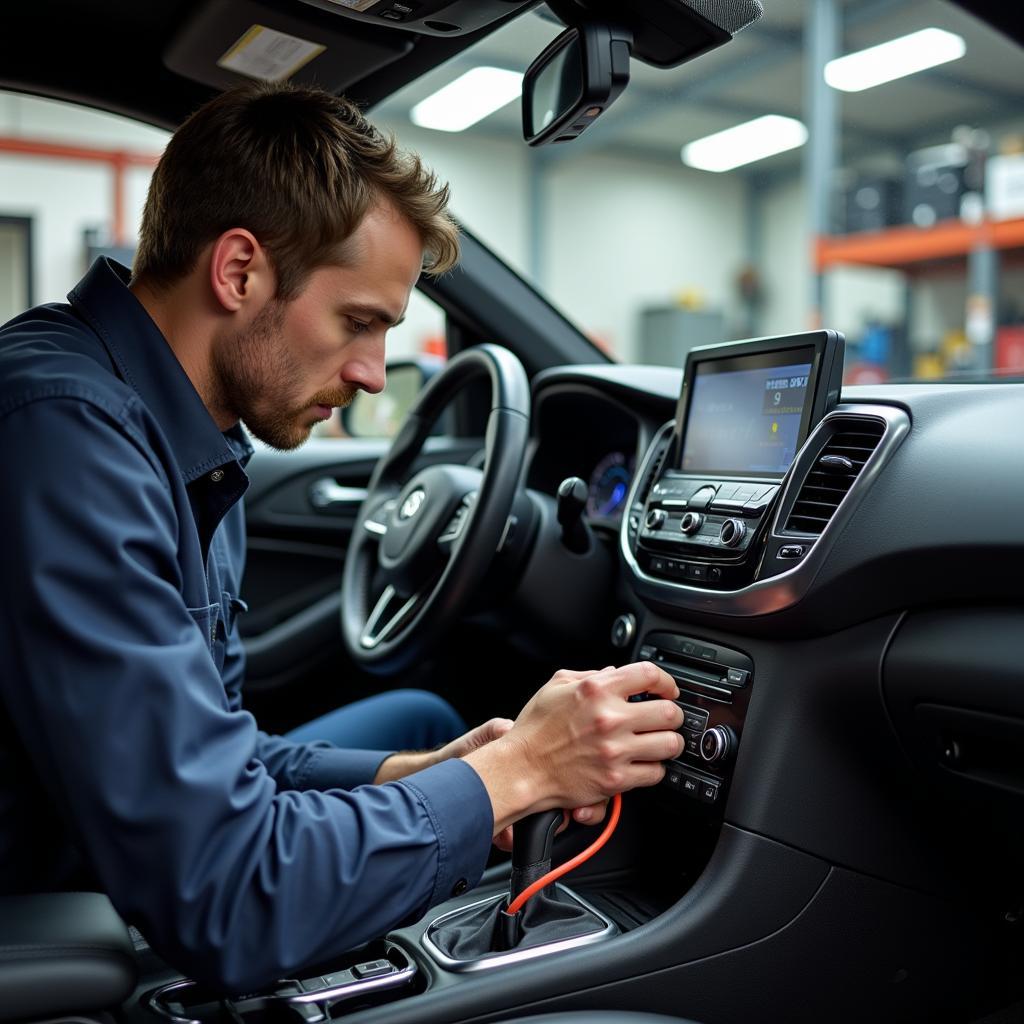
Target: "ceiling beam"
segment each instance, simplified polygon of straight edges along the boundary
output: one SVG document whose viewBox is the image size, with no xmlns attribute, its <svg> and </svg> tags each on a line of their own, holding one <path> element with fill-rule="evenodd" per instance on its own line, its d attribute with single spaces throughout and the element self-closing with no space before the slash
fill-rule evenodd
<svg viewBox="0 0 1024 1024">
<path fill-rule="evenodd" d="M 630 86 L 627 104 L 614 107 L 583 136 L 564 147 L 543 147 L 535 152 L 541 166 L 550 168 L 621 143 L 626 132 L 680 106 L 699 105 L 703 109 L 749 118 L 768 113 L 780 113 L 800 117 L 801 113 L 729 100 L 721 95 L 730 87 L 802 54 L 802 32 L 787 29 L 753 28 L 750 38 L 756 35 L 761 48 L 753 54 L 723 64 L 710 74 L 666 91 Z M 974 117 L 1015 116 L 1024 102 L 1024 91 L 997 87 L 969 79 L 947 67 L 921 72 L 919 78 L 941 88 L 970 96 L 988 107 L 984 112 L 963 114 L 961 121 Z M 843 29 L 849 30 L 905 8 L 919 5 L 924 0 L 862 0 L 843 9 Z M 883 132 L 872 127 L 844 125 L 843 136 L 859 150 L 898 149 L 908 143 L 904 133 Z M 467 67 L 483 64 L 518 71 L 524 70 L 504 56 L 491 56 L 486 51 L 458 54 L 450 63 Z M 928 139 L 951 125 L 947 118 L 942 123 L 915 127 L 914 141 Z M 408 118 L 408 111 L 386 100 L 376 112 L 395 120 Z M 478 126 L 471 131 L 494 138 L 501 135 Z M 677 160 L 674 146 L 664 159 Z M 656 147 L 649 147 L 647 157 Z"/>
</svg>

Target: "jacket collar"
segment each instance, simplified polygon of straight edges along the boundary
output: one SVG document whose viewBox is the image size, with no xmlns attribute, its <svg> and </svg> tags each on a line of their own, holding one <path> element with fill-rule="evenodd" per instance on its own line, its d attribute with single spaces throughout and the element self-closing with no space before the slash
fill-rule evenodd
<svg viewBox="0 0 1024 1024">
<path fill-rule="evenodd" d="M 94 330 L 107 350 L 119 376 L 134 389 L 160 425 L 171 445 L 186 485 L 226 463 L 239 462 L 243 467 L 252 453 L 252 448 L 239 424 L 221 433 L 167 341 L 146 310 L 129 289 L 130 270 L 108 258 L 100 257 L 67 297 L 75 310 Z"/>
</svg>

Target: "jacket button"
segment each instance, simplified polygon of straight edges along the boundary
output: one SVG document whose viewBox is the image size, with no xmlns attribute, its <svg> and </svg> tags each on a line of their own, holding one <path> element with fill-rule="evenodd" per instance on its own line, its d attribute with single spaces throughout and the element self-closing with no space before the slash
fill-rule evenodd
<svg viewBox="0 0 1024 1024">
<path fill-rule="evenodd" d="M 220 469 L 216 469 L 210 473 L 210 480 L 215 483 L 218 483 L 222 481 L 224 477 L 224 471 Z"/>
<path fill-rule="evenodd" d="M 466 878 L 460 878 L 455 884 L 452 889 L 452 895 L 456 896 L 460 896 L 468 890 L 468 884 Z"/>
</svg>

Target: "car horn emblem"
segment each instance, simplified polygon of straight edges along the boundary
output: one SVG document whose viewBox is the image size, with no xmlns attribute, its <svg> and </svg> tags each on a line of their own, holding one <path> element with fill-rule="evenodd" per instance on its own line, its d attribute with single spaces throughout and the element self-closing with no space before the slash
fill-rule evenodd
<svg viewBox="0 0 1024 1024">
<path fill-rule="evenodd" d="M 426 497 L 425 492 L 422 488 L 418 488 L 411 493 L 405 500 L 401 506 L 399 517 L 402 521 L 410 519 L 416 515 L 422 506 Z"/>
</svg>

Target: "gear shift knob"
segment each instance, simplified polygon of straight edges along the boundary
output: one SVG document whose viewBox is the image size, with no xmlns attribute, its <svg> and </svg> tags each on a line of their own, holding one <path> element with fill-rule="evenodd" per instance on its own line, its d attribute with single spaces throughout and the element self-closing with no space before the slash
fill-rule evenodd
<svg viewBox="0 0 1024 1024">
<path fill-rule="evenodd" d="M 563 818 L 563 813 L 559 808 L 526 816 L 515 824 L 513 830 L 512 870 L 510 889 L 510 899 L 514 899 L 520 892 L 550 870 L 554 836 Z"/>
<path fill-rule="evenodd" d="M 557 520 L 562 530 L 562 539 L 567 548 L 577 554 L 584 554 L 590 546 L 590 535 L 582 516 L 588 500 L 588 486 L 580 477 L 568 477 L 561 482 L 557 490 Z"/>
</svg>

